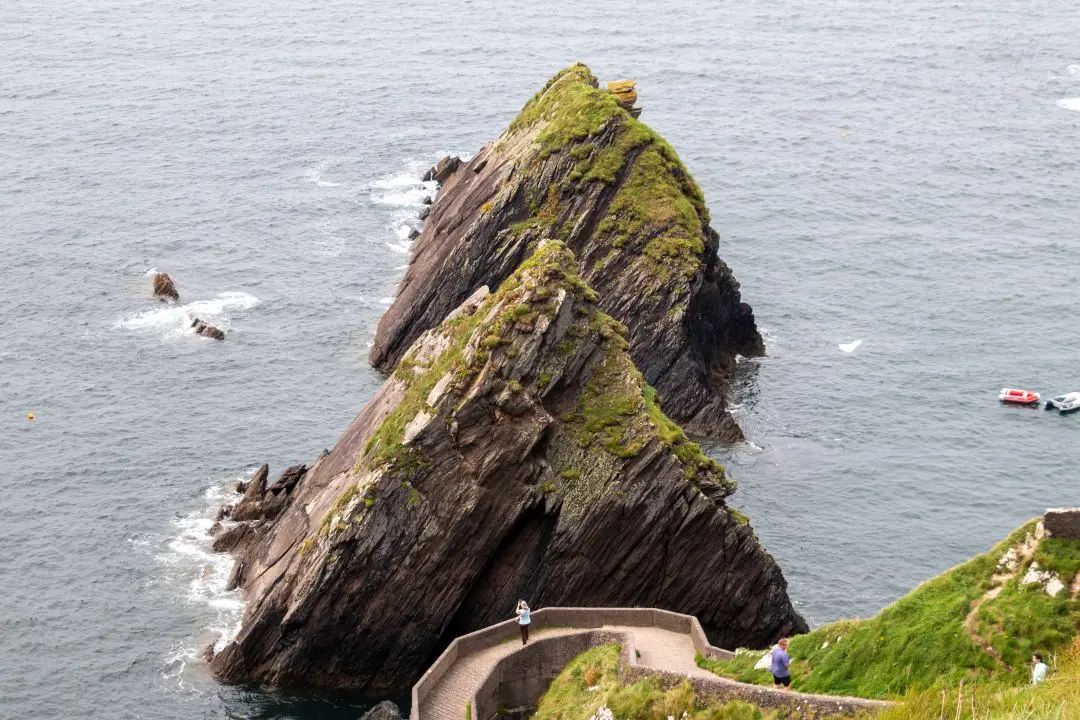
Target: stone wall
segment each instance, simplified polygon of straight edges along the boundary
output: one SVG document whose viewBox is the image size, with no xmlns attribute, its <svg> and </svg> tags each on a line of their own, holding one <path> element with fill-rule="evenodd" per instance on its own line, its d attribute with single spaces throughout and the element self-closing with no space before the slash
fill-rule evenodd
<svg viewBox="0 0 1080 720">
<path fill-rule="evenodd" d="M 1065 539 L 1080 539 L 1080 508 L 1058 508 L 1047 510 L 1044 516 L 1043 524 L 1045 529 L 1051 537 Z"/>
<path fill-rule="evenodd" d="M 625 682 L 631 683 L 646 678 L 659 678 L 665 690 L 689 681 L 699 698 L 716 703 L 723 703 L 737 700 L 754 704 L 763 708 L 787 708 L 788 717 L 808 720 L 825 717 L 858 715 L 873 710 L 878 710 L 891 706 L 891 702 L 851 697 L 820 695 L 782 690 L 767 686 L 747 684 L 718 676 L 714 678 L 688 678 L 682 675 L 638 666 L 635 664 L 625 672 Z"/>
<path fill-rule="evenodd" d="M 482 683 L 471 699 L 472 720 L 491 720 L 499 716 L 501 709 L 535 708 L 536 703 L 559 673 L 576 657 L 590 648 L 610 644 L 625 644 L 629 638 L 626 634 L 599 630 L 587 630 L 578 633 L 536 640 L 523 647 L 517 652 L 501 660 Z"/>
</svg>

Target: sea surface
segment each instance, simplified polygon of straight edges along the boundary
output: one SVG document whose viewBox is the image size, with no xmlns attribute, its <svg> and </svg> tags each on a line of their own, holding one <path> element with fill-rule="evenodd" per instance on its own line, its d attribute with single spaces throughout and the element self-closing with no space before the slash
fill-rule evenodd
<svg viewBox="0 0 1080 720">
<path fill-rule="evenodd" d="M 995 393 L 1004 385 L 1055 393 L 1080 389 L 1080 325 L 1076 277 L 1080 254 L 1080 12 L 1062 2 L 967 3 L 812 0 L 735 2 L 416 3 L 262 0 L 4 0 L 0 8 L 0 713 L 5 718 L 356 718 L 365 701 L 331 697 L 290 698 L 216 685 L 195 656 L 200 643 L 235 631 L 242 601 L 224 588 L 230 560 L 209 554 L 205 531 L 235 482 L 266 461 L 275 472 L 329 448 L 382 381 L 366 362 L 368 344 L 408 260 L 408 228 L 427 193 L 419 174 L 443 153 L 471 154 L 501 131 L 550 74 L 581 59 L 603 80 L 637 79 L 644 120 L 671 141 L 705 192 L 722 245 L 767 338 L 769 357 L 740 365 L 737 414 L 751 442 L 737 449 L 715 449 L 741 485 L 734 499 L 784 569 L 795 603 L 812 623 L 872 614 L 921 581 L 985 549 L 1044 507 L 1079 504 L 1077 460 L 1080 417 L 998 405 Z M 172 273 L 182 304 L 168 307 L 149 296 L 151 268 Z M 195 337 L 185 326 L 198 314 L 228 330 L 224 343 Z"/>
</svg>

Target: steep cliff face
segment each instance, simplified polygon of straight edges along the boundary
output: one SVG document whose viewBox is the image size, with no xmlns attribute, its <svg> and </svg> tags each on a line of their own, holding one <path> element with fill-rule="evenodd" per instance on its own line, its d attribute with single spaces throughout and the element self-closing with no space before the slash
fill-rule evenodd
<svg viewBox="0 0 1080 720">
<path fill-rule="evenodd" d="M 520 597 L 537 607 L 557 605 L 651 605 L 697 615 L 714 642 L 727 646 L 761 644 L 807 627 L 791 606 L 782 574 L 744 519 L 724 505 L 734 483 L 660 411 L 655 390 L 645 384 L 628 355 L 627 328 L 598 309 L 598 295 L 579 277 L 573 255 L 561 241 L 547 241 L 492 295 L 484 287 L 411 345 L 393 374 L 334 447 L 296 481 L 250 488 L 218 532 L 218 548 L 232 550 L 238 559 L 235 579 L 250 600 L 240 634 L 211 661 L 215 674 L 228 681 L 379 691 L 407 687 L 451 637 L 508 617 Z"/>
<path fill-rule="evenodd" d="M 691 432 L 726 440 L 740 440 L 741 432 L 726 410 L 725 400 L 736 355 L 755 356 L 765 353 L 750 306 L 741 301 L 738 282 L 717 254 L 718 242 L 701 192 L 666 141 L 626 112 L 614 94 L 598 88 L 596 79 L 584 65 L 575 65 L 555 76 L 526 106 L 499 140 L 482 148 L 470 162 L 460 165 L 445 182 L 419 239 L 395 302 L 381 320 L 370 356 L 376 367 L 393 369 L 412 343 L 481 286 L 496 287 L 522 262 L 541 237 L 561 238 L 580 260 L 583 278 L 599 293 L 601 309 L 628 327 L 629 353 L 647 381 L 658 389 L 665 412 Z"/>
</svg>

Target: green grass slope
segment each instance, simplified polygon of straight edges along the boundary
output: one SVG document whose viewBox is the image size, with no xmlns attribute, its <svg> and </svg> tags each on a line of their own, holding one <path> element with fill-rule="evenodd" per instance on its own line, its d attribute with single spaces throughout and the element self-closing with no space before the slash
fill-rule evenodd
<svg viewBox="0 0 1080 720">
<path fill-rule="evenodd" d="M 746 720 L 775 720 L 779 717 L 772 711 L 763 711 L 755 706 L 737 701 L 723 704 L 711 704 L 700 700 L 688 682 L 665 692 L 656 679 L 646 679 L 625 687 L 620 686 L 618 680 L 618 658 L 620 650 L 619 645 L 607 645 L 588 650 L 570 663 L 552 683 L 542 697 L 531 720 L 590 720 L 602 706 L 608 708 L 615 720 Z"/>
<path fill-rule="evenodd" d="M 998 567 L 1002 556 L 1036 530 L 1034 519 L 990 550 L 921 585 L 871 619 L 838 621 L 791 640 L 793 688 L 803 691 L 879 698 L 896 697 L 933 688 L 994 682 L 1016 685 L 1026 681 L 1031 652 L 1049 653 L 1066 646 L 1076 634 L 1080 616 L 1080 601 L 1071 597 L 1068 587 L 1080 567 L 1080 541 L 1043 539 L 1032 557 L 1023 558 L 1013 577 Z M 721 675 L 762 684 L 772 682 L 768 672 L 752 669 L 761 652 L 744 652 L 729 662 L 698 661 L 705 667 Z M 1032 562 L 1061 576 L 1066 587 L 1052 598 L 1041 585 L 1021 583 Z"/>
</svg>

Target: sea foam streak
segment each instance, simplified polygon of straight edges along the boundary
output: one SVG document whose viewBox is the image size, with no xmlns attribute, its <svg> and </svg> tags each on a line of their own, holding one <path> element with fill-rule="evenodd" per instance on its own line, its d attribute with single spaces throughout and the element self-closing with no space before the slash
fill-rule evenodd
<svg viewBox="0 0 1080 720">
<path fill-rule="evenodd" d="M 863 340 L 861 339 L 857 339 L 851 342 L 838 344 L 838 348 L 842 351 L 846 353 L 852 353 L 862 344 Z"/>
<path fill-rule="evenodd" d="M 1058 106 L 1064 109 L 1073 111 L 1080 112 L 1080 96 L 1075 98 L 1068 98 L 1062 99 L 1057 102 Z"/>
<path fill-rule="evenodd" d="M 163 329 L 175 333 L 192 333 L 190 326 L 193 318 L 200 317 L 210 320 L 217 325 L 222 325 L 227 328 L 229 323 L 226 311 L 248 309 L 260 304 L 260 299 L 246 292 L 224 292 L 209 300 L 199 300 L 184 304 L 161 304 L 151 310 L 147 310 L 118 320 L 113 327 L 122 329 L 139 330 Z"/>
<path fill-rule="evenodd" d="M 218 508 L 223 504 L 240 498 L 232 489 L 240 478 L 235 478 L 224 485 L 209 487 L 204 493 L 204 508 L 173 521 L 177 532 L 167 545 L 167 551 L 157 557 L 159 561 L 182 577 L 189 578 L 183 595 L 186 602 L 205 609 L 209 617 L 207 630 L 216 637 L 214 648 L 218 652 L 239 633 L 244 606 L 240 591 L 225 589 L 234 561 L 229 554 L 212 552 L 212 538 L 209 534 Z M 165 662 L 165 677 L 178 679 L 184 685 L 183 673 L 187 664 L 199 657 L 196 642 L 175 647 Z"/>
</svg>

